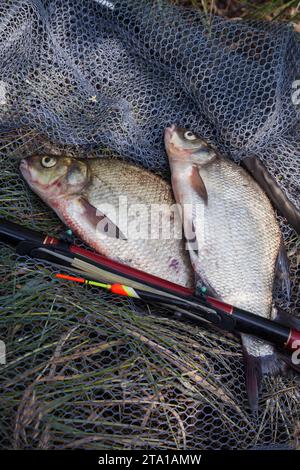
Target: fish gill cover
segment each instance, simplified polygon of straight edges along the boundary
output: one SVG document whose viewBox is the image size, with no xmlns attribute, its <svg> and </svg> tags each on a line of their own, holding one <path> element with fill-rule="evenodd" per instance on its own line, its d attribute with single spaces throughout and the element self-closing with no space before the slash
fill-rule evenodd
<svg viewBox="0 0 300 470">
<path fill-rule="evenodd" d="M 299 209 L 299 109 L 296 84 L 299 78 L 300 52 L 298 39 L 289 24 L 233 20 L 208 16 L 198 11 L 174 6 L 165 1 L 43 0 L 6 0 L 0 4 L 0 44 L 1 216 L 58 235 L 63 228 L 53 214 L 27 189 L 18 172 L 19 159 L 37 150 L 66 151 L 77 156 L 114 154 L 168 176 L 167 158 L 163 146 L 163 129 L 173 123 L 190 128 L 215 145 L 227 156 L 238 161 L 250 155 L 257 155 L 293 204 Z M 253 448 L 297 445 L 300 433 L 299 386 L 294 378 L 265 379 L 259 415 L 251 415 L 248 408 L 240 341 L 228 334 L 222 335 L 213 328 L 203 329 L 158 317 L 156 309 L 138 309 L 130 302 L 68 284 L 58 284 L 52 279 L 53 269 L 17 256 L 2 244 L 1 249 L 1 337 L 6 341 L 6 365 L 1 365 L 3 391 L 0 398 L 1 414 L 1 447 L 6 448 L 121 448 L 154 449 Z M 299 279 L 300 241 L 284 218 L 279 217 L 291 265 L 292 296 L 289 302 L 279 290 L 277 303 L 297 315 L 300 306 Z"/>
</svg>

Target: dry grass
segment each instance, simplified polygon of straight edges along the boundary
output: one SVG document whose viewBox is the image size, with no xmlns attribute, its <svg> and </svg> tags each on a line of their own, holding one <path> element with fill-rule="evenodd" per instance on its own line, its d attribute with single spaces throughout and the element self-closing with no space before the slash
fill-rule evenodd
<svg viewBox="0 0 300 470">
<path fill-rule="evenodd" d="M 176 4 L 200 9 L 204 11 L 208 14 L 210 13 L 217 14 L 231 18 L 256 18 L 270 20 L 286 20 L 297 24 L 300 20 L 300 9 L 298 0 L 287 1 L 279 0 L 268 1 L 262 0 L 244 0 L 240 1 L 236 0 L 172 0 L 172 3 Z"/>
</svg>

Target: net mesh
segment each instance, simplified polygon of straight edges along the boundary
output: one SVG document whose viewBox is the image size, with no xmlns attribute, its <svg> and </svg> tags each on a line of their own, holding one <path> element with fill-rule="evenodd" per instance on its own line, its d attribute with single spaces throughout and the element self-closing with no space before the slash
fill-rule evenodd
<svg viewBox="0 0 300 470">
<path fill-rule="evenodd" d="M 257 154 L 292 202 L 299 208 L 299 109 L 291 99 L 293 84 L 299 75 L 299 43 L 290 26 L 286 24 L 232 21 L 177 7 L 163 1 L 7 0 L 0 5 L 0 40 L 1 216 L 58 235 L 64 229 L 56 218 L 29 190 L 18 174 L 18 161 L 34 151 L 68 152 L 76 156 L 116 154 L 168 177 L 168 167 L 162 139 L 163 129 L 173 123 L 195 130 L 229 157 L 238 161 L 250 154 Z M 0 257 L 1 299 L 0 332 L 6 343 L 7 365 L 1 365 L 1 448 L 194 449 L 297 447 L 299 439 L 299 388 L 297 379 L 291 376 L 265 379 L 258 416 L 251 415 L 247 404 L 241 346 L 238 339 L 210 328 L 198 328 L 168 319 L 164 313 L 89 289 L 53 281 L 53 271 L 48 266 L 18 257 L 2 244 Z M 289 302 L 280 292 L 276 302 L 293 313 L 299 312 L 299 273 L 300 245 L 298 236 L 283 218 L 279 218 L 291 266 L 292 295 Z"/>
</svg>

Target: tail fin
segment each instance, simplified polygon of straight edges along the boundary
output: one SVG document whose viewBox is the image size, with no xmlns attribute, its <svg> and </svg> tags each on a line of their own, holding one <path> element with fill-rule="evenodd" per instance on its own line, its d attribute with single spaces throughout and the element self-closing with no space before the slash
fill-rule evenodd
<svg viewBox="0 0 300 470">
<path fill-rule="evenodd" d="M 281 373 L 285 373 L 290 369 L 300 374 L 300 365 L 293 360 L 293 352 L 287 351 L 280 349 L 276 350 L 274 346 L 269 345 L 247 335 L 242 335 L 246 378 L 246 384 L 248 395 L 249 404 L 253 413 L 257 413 L 258 409 L 259 396 L 261 389 L 262 379 L 264 375 L 271 375 L 275 376 Z M 275 321 L 300 331 L 300 320 L 275 307 L 272 312 L 272 317 Z M 249 352 L 258 349 L 258 354 L 254 355 Z M 252 347 L 257 343 L 256 349 Z"/>
<path fill-rule="evenodd" d="M 258 413 L 258 405 L 259 395 L 261 390 L 262 374 L 262 370 L 260 361 L 259 357 L 256 357 L 248 354 L 244 348 L 244 359 L 245 367 L 246 385 L 247 391 L 250 408 L 253 413 Z"/>
<path fill-rule="evenodd" d="M 243 350 L 244 352 L 245 373 L 246 379 L 246 385 L 249 403 L 252 413 L 257 413 L 259 408 L 259 396 L 261 391 L 262 379 L 264 375 L 276 375 L 284 370 L 285 364 L 278 355 L 275 349 L 272 353 L 272 348 L 270 345 L 270 353 L 263 355 L 253 355 L 249 353 L 245 345 L 246 341 L 249 342 L 249 337 L 243 337 L 242 338 L 244 346 Z M 256 341 L 253 337 L 253 341 Z"/>
</svg>

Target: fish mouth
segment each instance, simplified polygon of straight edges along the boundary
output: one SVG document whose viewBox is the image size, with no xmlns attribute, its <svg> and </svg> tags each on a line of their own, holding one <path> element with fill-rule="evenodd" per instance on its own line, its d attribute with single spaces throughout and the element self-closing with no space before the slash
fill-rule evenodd
<svg viewBox="0 0 300 470">
<path fill-rule="evenodd" d="M 182 159 L 186 159 L 190 157 L 191 157 L 192 153 L 192 151 L 193 150 L 180 148 L 180 146 L 178 146 L 178 142 L 175 141 L 178 140 L 173 138 L 177 131 L 178 131 L 179 127 L 174 124 L 170 127 L 165 128 L 165 145 L 167 152 L 169 160 L 170 161 L 182 161 Z"/>
<path fill-rule="evenodd" d="M 28 163 L 26 159 L 22 159 L 20 163 L 20 168 L 24 168 L 22 167 L 28 168 Z"/>
<path fill-rule="evenodd" d="M 167 127 L 165 130 L 165 140 L 166 144 L 169 144 L 172 138 L 173 134 L 176 129 L 176 125 L 175 124 L 170 127 Z"/>
<path fill-rule="evenodd" d="M 30 173 L 29 167 L 28 163 L 26 159 L 22 159 L 19 166 L 21 174 L 22 174 L 25 179 L 26 179 L 31 176 Z"/>
<path fill-rule="evenodd" d="M 28 163 L 27 159 L 22 159 L 19 167 L 21 173 L 26 182 L 28 183 L 31 188 L 35 182 L 36 183 L 33 178 L 30 166 Z"/>
</svg>

